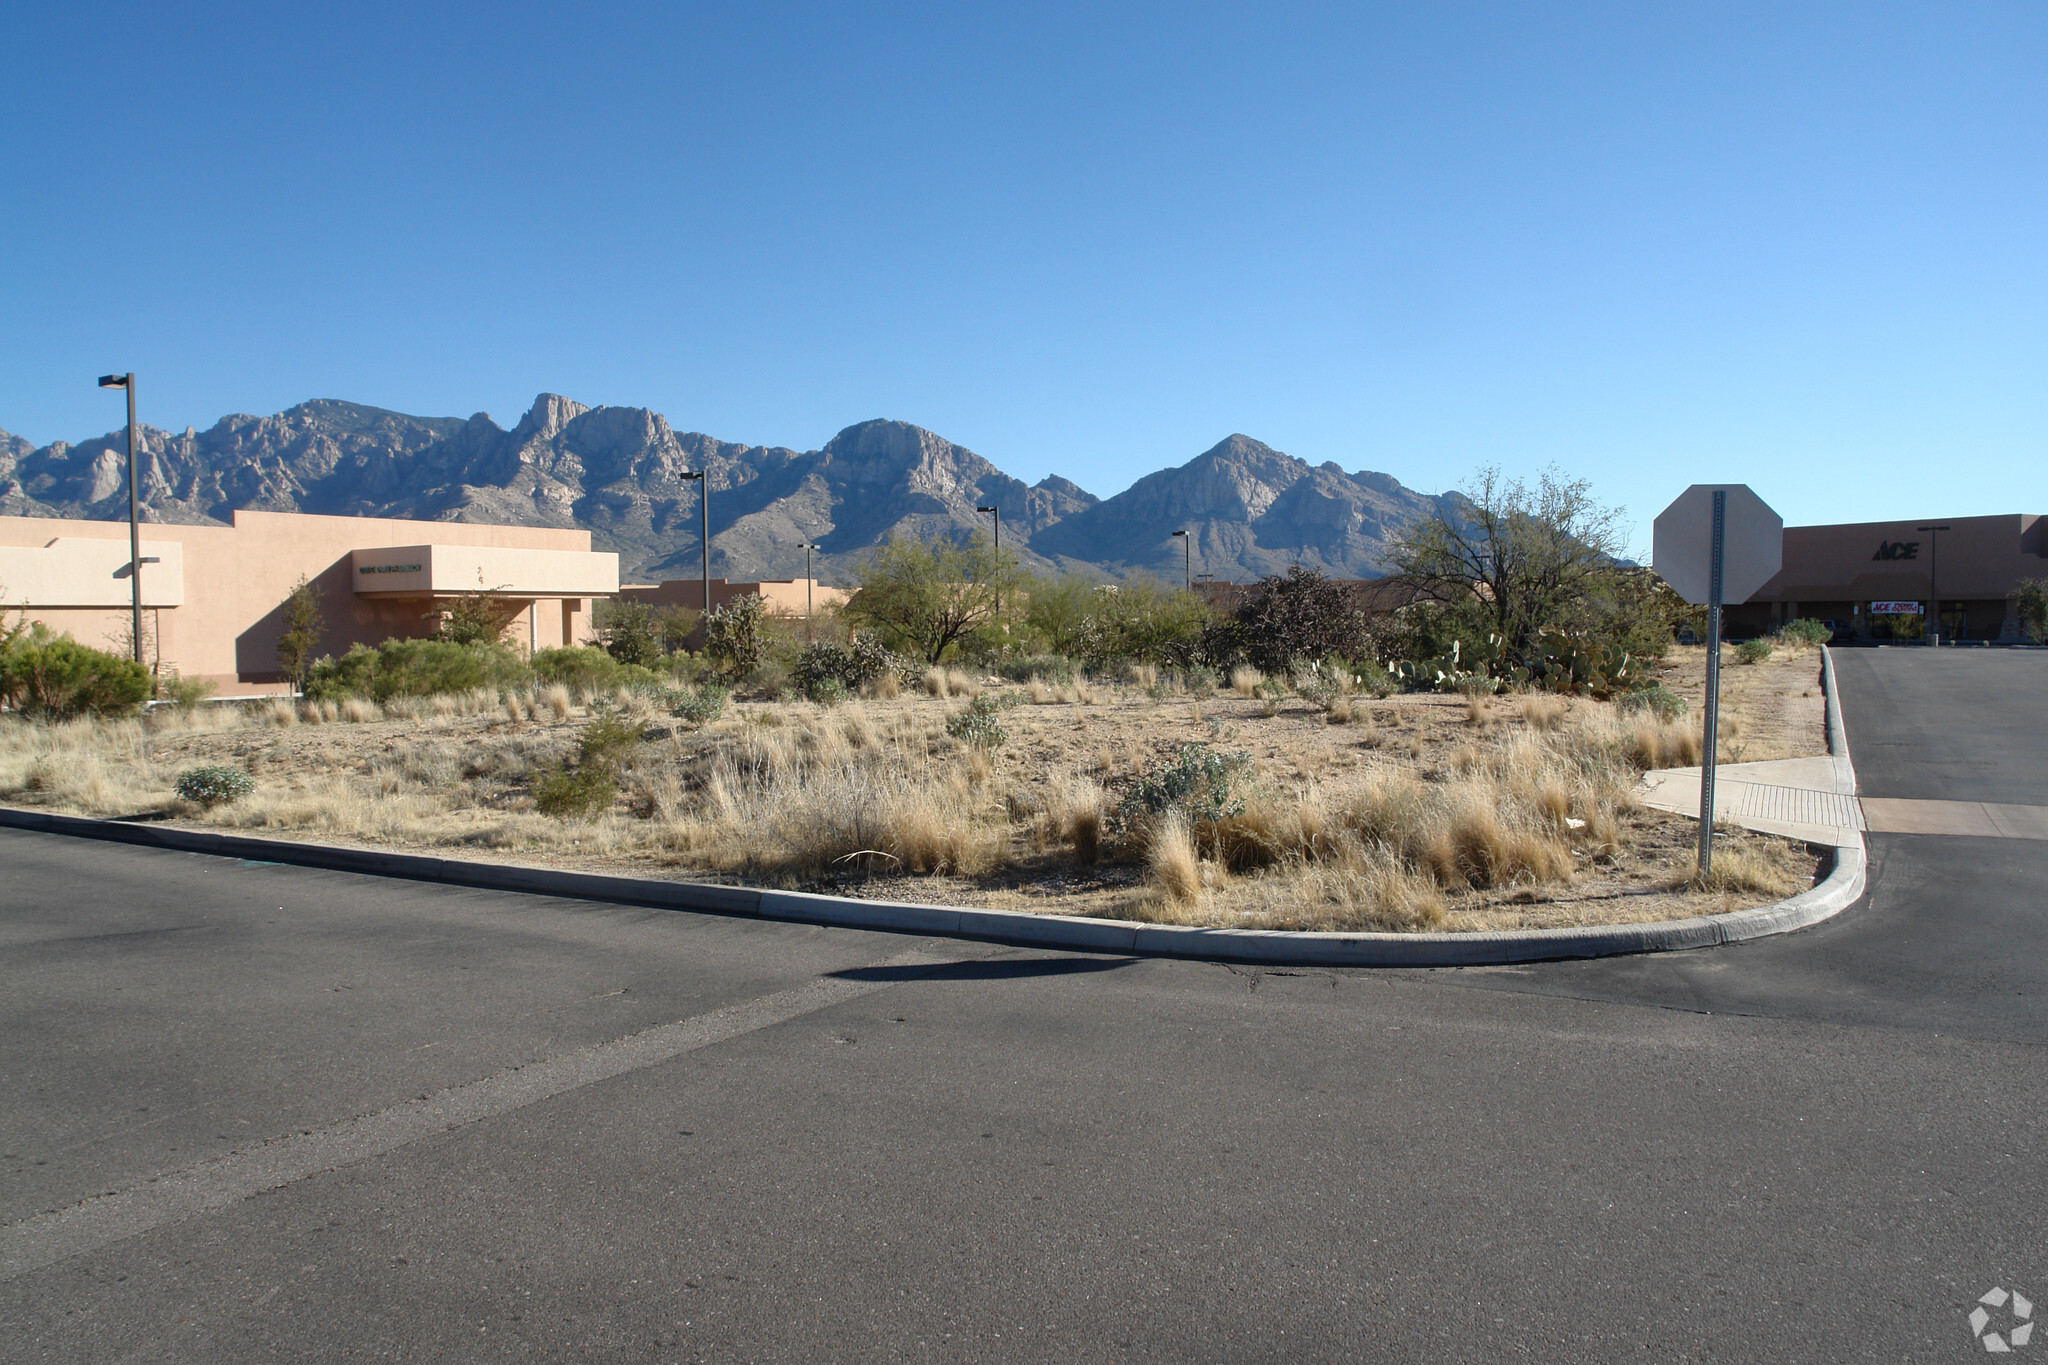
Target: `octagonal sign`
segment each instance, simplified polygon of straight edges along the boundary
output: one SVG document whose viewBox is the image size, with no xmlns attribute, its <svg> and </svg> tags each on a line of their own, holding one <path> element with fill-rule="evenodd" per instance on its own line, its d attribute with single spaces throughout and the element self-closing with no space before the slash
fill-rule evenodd
<svg viewBox="0 0 2048 1365">
<path fill-rule="evenodd" d="M 1687 601 L 1699 606 L 1708 603 L 1711 577 L 1713 493 L 1725 491 L 1722 602 L 1728 604 L 1743 602 L 1778 573 L 1782 565 L 1783 520 L 1746 485 L 1692 485 L 1656 517 L 1653 526 L 1653 570 Z"/>
</svg>

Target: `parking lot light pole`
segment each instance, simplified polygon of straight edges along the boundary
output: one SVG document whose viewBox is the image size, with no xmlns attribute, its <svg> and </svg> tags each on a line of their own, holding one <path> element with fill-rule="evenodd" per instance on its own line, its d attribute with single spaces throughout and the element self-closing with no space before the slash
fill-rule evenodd
<svg viewBox="0 0 2048 1365">
<path fill-rule="evenodd" d="M 815 543 L 806 541 L 801 546 L 806 552 L 806 642 L 812 642 L 812 622 L 814 578 L 812 568 L 812 552 L 819 548 Z"/>
<path fill-rule="evenodd" d="M 1183 529 L 1171 532 L 1171 537 L 1183 539 L 1184 549 L 1184 591 L 1190 594 L 1192 581 L 1191 570 L 1191 536 L 1188 530 Z"/>
<path fill-rule="evenodd" d="M 140 580 L 142 558 L 139 551 L 139 510 L 137 486 L 135 376 L 131 373 L 101 376 L 97 382 L 101 388 L 118 388 L 126 391 L 127 415 L 127 461 L 131 555 L 129 570 L 131 582 L 133 658 L 139 664 L 143 663 L 142 599 Z"/>
<path fill-rule="evenodd" d="M 699 481 L 700 491 L 702 558 L 702 593 L 700 605 L 704 615 L 710 612 L 708 560 L 709 547 L 708 524 L 708 479 L 705 471 L 689 472 L 679 472 L 678 477 L 687 481 Z"/>
<path fill-rule="evenodd" d="M 1919 526 L 1917 530 L 1930 534 L 1930 590 L 1929 613 L 1931 628 L 1928 634 L 1929 647 L 1939 647 L 1941 634 L 1940 600 L 1938 594 L 1938 533 L 1951 528 L 1949 524 Z"/>
<path fill-rule="evenodd" d="M 975 510 L 979 513 L 992 515 L 994 524 L 995 578 L 997 586 L 995 597 L 995 614 L 999 621 L 1001 615 L 1000 576 L 1001 572 L 1000 551 L 1000 512 L 997 506 L 978 506 Z"/>
</svg>

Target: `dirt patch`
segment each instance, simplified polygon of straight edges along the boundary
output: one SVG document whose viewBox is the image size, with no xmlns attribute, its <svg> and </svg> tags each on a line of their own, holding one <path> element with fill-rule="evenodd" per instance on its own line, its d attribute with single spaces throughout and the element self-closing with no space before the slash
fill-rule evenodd
<svg viewBox="0 0 2048 1365">
<path fill-rule="evenodd" d="M 1827 745 L 1824 690 L 1821 683 L 1821 653 L 1815 648 L 1779 648 L 1769 659 L 1757 664 L 1739 664 L 1734 648 L 1723 647 L 1717 761 L 1724 763 L 1753 762 L 1826 755 Z M 1701 714 L 1705 689 L 1706 648 L 1679 646 L 1656 668 L 1657 681 L 1687 702 L 1695 719 Z"/>
</svg>

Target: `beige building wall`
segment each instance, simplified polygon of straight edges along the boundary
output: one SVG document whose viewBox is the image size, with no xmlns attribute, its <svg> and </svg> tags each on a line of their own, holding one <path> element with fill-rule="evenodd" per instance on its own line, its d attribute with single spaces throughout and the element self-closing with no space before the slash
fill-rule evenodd
<svg viewBox="0 0 2048 1365">
<path fill-rule="evenodd" d="M 231 527 L 145 523 L 143 554 L 163 562 L 142 565 L 146 655 L 162 671 L 206 679 L 227 692 L 277 690 L 285 686 L 275 658 L 283 600 L 302 575 L 319 596 L 325 626 L 316 653 L 342 653 L 354 643 L 431 634 L 434 599 L 476 589 L 480 572 L 512 613 L 508 639 L 539 648 L 591 640 L 591 599 L 617 589 L 617 556 L 590 551 L 590 534 L 582 530 L 238 511 Z M 0 516 L 0 579 L 7 603 L 87 644 L 125 646 L 129 630 L 128 582 L 124 571 L 108 600 L 108 568 L 126 569 L 127 523 Z M 356 552 L 429 550 L 441 570 L 417 584 L 358 592 Z"/>
<path fill-rule="evenodd" d="M 716 608 L 744 595 L 757 594 L 766 599 L 768 612 L 776 615 L 802 617 L 807 610 L 824 611 L 829 606 L 844 604 L 852 596 L 846 590 L 825 585 L 811 579 L 737 581 L 715 578 L 709 580 L 711 605 Z M 705 584 L 701 578 L 668 580 L 657 585 L 629 584 L 618 589 L 621 598 L 654 606 L 671 606 L 697 610 L 702 608 Z"/>
</svg>

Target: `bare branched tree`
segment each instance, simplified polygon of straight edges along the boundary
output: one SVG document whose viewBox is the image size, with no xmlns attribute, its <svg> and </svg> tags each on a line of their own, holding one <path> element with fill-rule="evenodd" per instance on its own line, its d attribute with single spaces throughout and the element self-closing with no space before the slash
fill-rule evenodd
<svg viewBox="0 0 2048 1365">
<path fill-rule="evenodd" d="M 1623 546 L 1620 524 L 1623 509 L 1602 507 L 1592 498 L 1589 481 L 1569 479 L 1554 467 L 1544 470 L 1534 489 L 1492 467 L 1480 469 L 1454 512 L 1439 512 L 1414 524 L 1393 544 L 1387 566 L 1415 586 L 1422 594 L 1452 610 L 1477 617 L 1503 641 L 1503 653 L 1511 659 L 1527 655 L 1536 636 L 1546 628 L 1581 625 L 1606 588 Z"/>
</svg>

